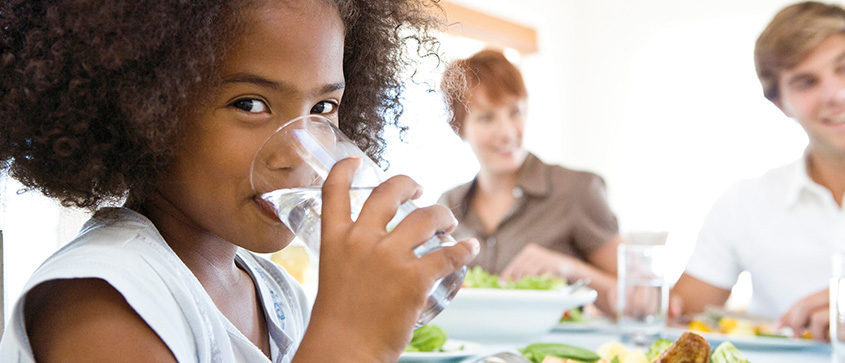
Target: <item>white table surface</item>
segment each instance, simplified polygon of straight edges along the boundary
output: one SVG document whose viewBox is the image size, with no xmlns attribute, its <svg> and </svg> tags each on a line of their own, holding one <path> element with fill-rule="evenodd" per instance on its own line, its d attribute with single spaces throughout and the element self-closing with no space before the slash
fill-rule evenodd
<svg viewBox="0 0 845 363">
<path fill-rule="evenodd" d="M 812 363 L 831 362 L 830 344 L 820 344 L 809 347 L 757 347 L 741 346 L 740 350 L 746 359 L 753 363 Z M 537 341 L 546 342 L 561 343 L 595 350 L 606 343 L 619 340 L 618 336 L 613 329 L 598 329 L 594 330 L 565 331 L 554 330 Z M 459 361 L 463 363 L 473 362 L 482 356 L 491 354 L 505 350 L 513 351 L 524 346 L 505 343 L 485 343 L 479 355 Z M 712 349 L 716 347 L 711 341 Z"/>
</svg>

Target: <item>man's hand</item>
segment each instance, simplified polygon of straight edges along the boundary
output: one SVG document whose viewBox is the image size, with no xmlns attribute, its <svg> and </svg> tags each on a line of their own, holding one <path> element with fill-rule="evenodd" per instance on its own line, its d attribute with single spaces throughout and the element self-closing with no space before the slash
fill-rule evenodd
<svg viewBox="0 0 845 363">
<path fill-rule="evenodd" d="M 813 338 L 819 340 L 826 341 L 830 341 L 829 326 L 829 289 L 824 289 L 801 299 L 795 304 L 778 320 L 775 329 L 779 329 L 783 327 L 790 327 L 793 331 L 795 337 L 800 337 L 808 330 Z"/>
</svg>

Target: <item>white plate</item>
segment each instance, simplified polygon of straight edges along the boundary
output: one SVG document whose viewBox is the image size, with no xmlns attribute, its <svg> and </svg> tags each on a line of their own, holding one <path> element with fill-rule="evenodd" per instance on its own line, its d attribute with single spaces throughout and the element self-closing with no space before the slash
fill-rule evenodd
<svg viewBox="0 0 845 363">
<path fill-rule="evenodd" d="M 444 352 L 408 352 L 402 353 L 398 362 L 401 363 L 424 362 L 436 362 L 456 360 L 477 354 L 481 351 L 482 345 L 478 343 L 460 340 L 455 340 L 449 339 L 443 345 Z"/>
<path fill-rule="evenodd" d="M 616 329 L 615 323 L 607 318 L 601 317 L 595 317 L 593 318 L 588 318 L 582 321 L 572 321 L 560 322 L 552 328 L 552 332 L 577 332 L 596 331 L 600 330 L 603 331 Z"/>
<path fill-rule="evenodd" d="M 718 344 L 724 341 L 728 341 L 740 349 L 797 349 L 826 347 L 830 344 L 818 340 L 791 338 L 786 337 L 750 336 L 729 335 L 725 334 L 715 333 L 695 332 L 709 341 L 712 349 L 715 349 Z M 667 339 L 675 340 L 686 330 L 675 328 L 668 328 L 666 331 Z"/>
</svg>

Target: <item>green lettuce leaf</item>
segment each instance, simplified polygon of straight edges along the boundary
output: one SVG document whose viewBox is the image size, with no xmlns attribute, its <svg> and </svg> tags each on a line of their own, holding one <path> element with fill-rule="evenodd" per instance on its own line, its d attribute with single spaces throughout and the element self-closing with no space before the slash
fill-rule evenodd
<svg viewBox="0 0 845 363">
<path fill-rule="evenodd" d="M 647 353 L 646 352 L 646 357 L 649 362 L 653 362 L 665 351 L 674 343 L 670 340 L 661 338 L 654 342 L 650 347 Z"/>
<path fill-rule="evenodd" d="M 741 352 L 733 344 L 728 341 L 725 341 L 720 344 L 712 351 L 710 358 L 710 363 L 749 363 L 749 361 L 745 359 Z"/>
<path fill-rule="evenodd" d="M 437 352 L 441 351 L 443 346 L 446 341 L 446 333 L 439 327 L 435 325 L 427 324 L 415 330 L 413 336 L 409 345 L 405 348 L 405 352 Z"/>
</svg>

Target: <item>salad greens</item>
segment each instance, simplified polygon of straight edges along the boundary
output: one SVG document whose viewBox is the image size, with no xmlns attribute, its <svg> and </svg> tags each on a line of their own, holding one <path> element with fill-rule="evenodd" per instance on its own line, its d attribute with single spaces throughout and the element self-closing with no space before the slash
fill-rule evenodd
<svg viewBox="0 0 845 363">
<path fill-rule="evenodd" d="M 653 362 L 657 360 L 661 354 L 669 348 L 673 343 L 671 340 L 661 338 L 654 342 L 646 353 L 646 357 L 649 362 Z"/>
<path fill-rule="evenodd" d="M 710 363 L 749 363 L 749 361 L 745 359 L 740 351 L 733 344 L 728 341 L 725 341 L 720 344 L 712 352 L 710 356 Z"/>
<path fill-rule="evenodd" d="M 504 281 L 500 280 L 499 276 L 488 272 L 484 270 L 479 266 L 475 266 L 467 271 L 464 281 L 464 287 L 473 288 L 486 288 L 519 289 L 552 290 L 561 288 L 567 286 L 566 280 L 562 278 L 548 274 L 537 276 L 526 276 L 516 281 L 508 280 Z"/>
<path fill-rule="evenodd" d="M 578 308 L 574 308 L 566 311 L 560 321 L 563 322 L 580 322 L 585 321 L 582 311 Z"/>
<path fill-rule="evenodd" d="M 581 362 L 590 363 L 598 361 L 601 358 L 594 352 L 583 348 L 557 343 L 535 343 L 518 350 L 525 358 L 534 363 L 539 363 L 543 361 L 547 355 L 564 359 L 569 359 Z"/>
<path fill-rule="evenodd" d="M 405 352 L 437 352 L 442 351 L 443 346 L 446 341 L 446 333 L 439 327 L 435 325 L 427 324 L 415 330 L 413 336 L 409 345 L 405 348 Z"/>
</svg>

